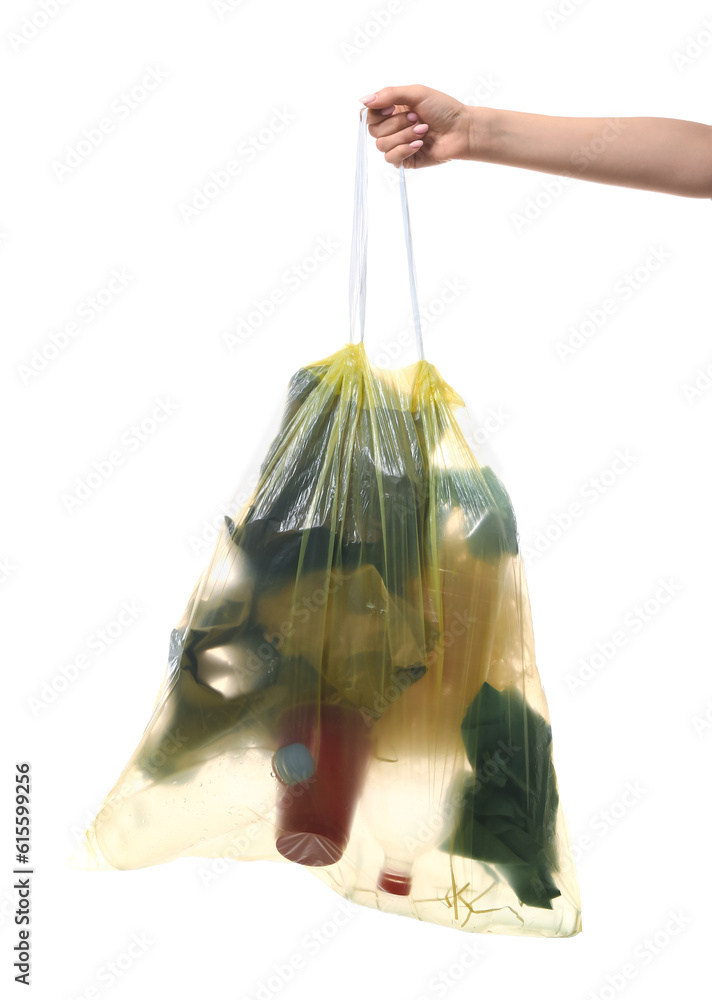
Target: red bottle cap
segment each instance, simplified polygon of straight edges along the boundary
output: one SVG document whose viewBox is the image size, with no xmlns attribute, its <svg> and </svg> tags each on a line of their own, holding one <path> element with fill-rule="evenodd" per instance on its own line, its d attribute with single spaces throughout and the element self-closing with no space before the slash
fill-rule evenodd
<svg viewBox="0 0 712 1000">
<path fill-rule="evenodd" d="M 406 896 L 410 894 L 412 885 L 412 876 L 401 873 L 384 870 L 382 870 L 377 883 L 380 890 L 395 895 Z"/>
</svg>

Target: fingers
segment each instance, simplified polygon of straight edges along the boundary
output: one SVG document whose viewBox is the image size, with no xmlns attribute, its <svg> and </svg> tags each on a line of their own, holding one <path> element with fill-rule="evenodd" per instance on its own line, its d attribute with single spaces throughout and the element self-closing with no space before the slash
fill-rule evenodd
<svg viewBox="0 0 712 1000">
<path fill-rule="evenodd" d="M 376 137 L 376 148 L 385 154 L 385 160 L 398 166 L 408 156 L 417 151 L 423 144 L 423 137 L 428 130 L 428 125 L 424 123 L 418 123 L 418 116 L 413 112 L 401 112 L 396 114 L 390 113 L 384 119 L 368 126 L 372 136 Z M 377 119 L 380 115 L 380 111 L 369 112 L 369 119 L 373 113 Z"/>
<path fill-rule="evenodd" d="M 418 123 L 418 115 L 414 112 L 406 112 L 390 113 L 386 116 L 382 116 L 380 112 L 368 112 L 368 126 L 370 134 L 375 138 L 390 135 Z"/>
<path fill-rule="evenodd" d="M 415 141 L 419 141 L 418 149 L 422 143 L 423 135 L 428 131 L 428 125 L 422 124 L 420 125 L 412 125 L 388 135 L 381 136 L 376 139 L 376 147 L 380 152 L 387 153 L 404 144 L 409 144 Z"/>
<path fill-rule="evenodd" d="M 360 99 L 363 104 L 367 105 L 369 109 L 382 109 L 394 105 L 404 105 L 408 107 L 416 107 L 426 96 L 428 89 L 421 85 L 412 85 L 408 86 L 387 87 Z"/>
<path fill-rule="evenodd" d="M 385 154 L 385 160 L 394 166 L 398 167 L 409 157 L 422 148 L 423 140 L 415 140 L 409 143 L 398 144 Z"/>
<path fill-rule="evenodd" d="M 418 84 L 404 87 L 388 87 L 360 99 L 368 107 L 367 120 L 370 134 L 376 138 L 376 146 L 379 151 L 384 153 L 387 162 L 397 167 L 406 159 L 418 151 L 423 145 L 423 137 L 428 129 L 428 125 L 420 122 L 419 115 L 413 108 L 423 101 L 429 89 Z"/>
</svg>

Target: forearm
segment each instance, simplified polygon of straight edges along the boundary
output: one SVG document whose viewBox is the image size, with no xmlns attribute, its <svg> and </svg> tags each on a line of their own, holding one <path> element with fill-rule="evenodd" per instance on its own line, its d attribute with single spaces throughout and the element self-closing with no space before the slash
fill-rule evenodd
<svg viewBox="0 0 712 1000">
<path fill-rule="evenodd" d="M 557 117 L 487 108 L 470 108 L 470 133 L 465 158 L 572 176 L 599 182 L 700 198 L 712 198 L 712 125 L 675 119 L 646 117 L 626 118 L 579 118 Z"/>
</svg>

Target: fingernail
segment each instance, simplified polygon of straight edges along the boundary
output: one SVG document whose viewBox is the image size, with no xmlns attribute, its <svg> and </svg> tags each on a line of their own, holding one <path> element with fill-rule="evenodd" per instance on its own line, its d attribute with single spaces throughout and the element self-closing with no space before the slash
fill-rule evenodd
<svg viewBox="0 0 712 1000">
<path fill-rule="evenodd" d="M 393 105 L 389 107 L 384 109 L 381 109 L 380 113 L 383 115 L 387 115 L 392 113 L 395 109 L 395 105 Z"/>
<path fill-rule="evenodd" d="M 407 120 L 413 122 L 417 120 L 418 116 L 415 112 L 411 112 L 407 114 Z"/>
<path fill-rule="evenodd" d="M 410 143 L 410 147 L 414 149 L 419 149 L 423 144 L 423 140 L 416 140 Z"/>
<path fill-rule="evenodd" d="M 417 135 L 423 135 L 427 131 L 429 127 L 425 122 L 414 127 L 413 132 Z"/>
<path fill-rule="evenodd" d="M 376 93 L 373 93 L 360 98 L 361 103 L 367 104 L 371 102 L 376 99 L 377 95 Z"/>
</svg>

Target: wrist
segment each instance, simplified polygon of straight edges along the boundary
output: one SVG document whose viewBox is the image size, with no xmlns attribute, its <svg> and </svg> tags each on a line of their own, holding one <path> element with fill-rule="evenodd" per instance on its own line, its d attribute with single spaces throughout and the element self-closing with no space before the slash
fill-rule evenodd
<svg viewBox="0 0 712 1000">
<path fill-rule="evenodd" d="M 496 111 L 490 108 L 465 105 L 464 130 L 464 138 L 462 152 L 458 158 L 468 160 L 487 160 L 493 155 L 496 120 Z"/>
</svg>

